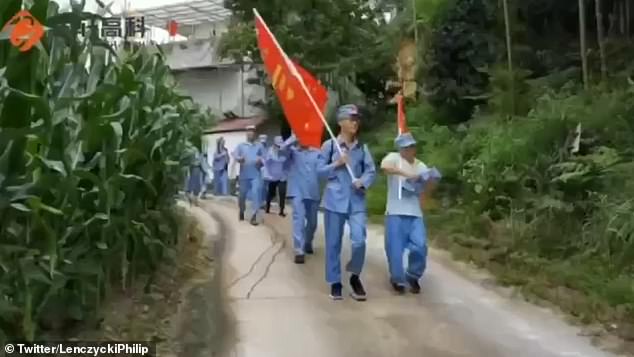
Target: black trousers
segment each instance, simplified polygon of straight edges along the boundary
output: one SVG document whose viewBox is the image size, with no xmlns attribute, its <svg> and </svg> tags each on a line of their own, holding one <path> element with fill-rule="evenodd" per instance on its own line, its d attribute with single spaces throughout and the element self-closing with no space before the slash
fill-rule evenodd
<svg viewBox="0 0 634 357">
<path fill-rule="evenodd" d="M 271 203 L 276 194 L 276 190 L 279 194 L 279 201 L 280 213 L 284 212 L 286 196 L 287 185 L 287 181 L 270 181 L 268 188 L 268 195 L 266 201 L 266 211 L 269 212 Z"/>
</svg>

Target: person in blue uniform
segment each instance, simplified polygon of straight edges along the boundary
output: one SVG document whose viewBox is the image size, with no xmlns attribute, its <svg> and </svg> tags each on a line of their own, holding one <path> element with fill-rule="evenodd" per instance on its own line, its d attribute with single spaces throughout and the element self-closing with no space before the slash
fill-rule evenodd
<svg viewBox="0 0 634 357">
<path fill-rule="evenodd" d="M 310 255 L 314 253 L 313 246 L 314 235 L 317 227 L 318 212 L 320 200 L 320 188 L 318 174 L 319 159 L 321 154 L 320 150 L 301 145 L 293 134 L 281 145 L 281 150 L 287 158 L 288 172 L 288 195 L 292 203 L 292 231 L 295 256 L 294 260 L 296 264 L 305 264 L 305 255 Z"/>
<path fill-rule="evenodd" d="M 203 177 L 202 190 L 200 196 L 204 198 L 206 195 L 208 190 L 208 186 L 210 182 L 212 168 L 209 162 L 209 158 L 207 153 L 205 152 L 202 156 L 201 160 L 201 164 L 203 172 Z"/>
<path fill-rule="evenodd" d="M 266 165 L 263 165 L 261 169 L 261 175 L 262 181 L 260 185 L 261 189 L 261 201 L 262 209 L 266 208 L 265 207 L 265 201 L 268 196 L 268 191 L 269 183 L 271 179 L 267 169 Z M 265 133 L 258 136 L 258 141 L 264 150 L 265 156 L 267 152 L 268 154 L 269 147 L 267 143 L 268 137 Z"/>
<path fill-rule="evenodd" d="M 202 155 L 197 150 L 192 154 L 191 161 L 189 167 L 188 181 L 187 186 L 186 192 L 190 195 L 192 199 L 194 198 L 198 199 L 202 193 L 203 189 L 204 177 L 204 169 L 202 161 L 203 159 Z"/>
<path fill-rule="evenodd" d="M 277 192 L 279 196 L 279 215 L 283 217 L 287 216 L 284 214 L 287 186 L 287 166 L 286 164 L 287 156 L 280 150 L 284 142 L 281 136 L 276 136 L 274 139 L 274 143 L 268 151 L 265 163 L 266 172 L 268 175 L 268 192 L 265 209 L 266 213 L 270 213 L 270 209 L 271 203 Z"/>
<path fill-rule="evenodd" d="M 258 211 L 261 207 L 261 188 L 260 186 L 262 181 L 261 172 L 265 154 L 263 146 L 256 141 L 254 125 L 247 128 L 247 142 L 239 144 L 233 153 L 233 157 L 240 164 L 239 181 L 239 220 L 245 220 L 246 201 L 247 195 L 250 195 L 252 204 L 252 211 L 250 217 L 250 222 L 253 226 L 258 225 L 257 218 Z"/>
<path fill-rule="evenodd" d="M 331 291 L 330 295 L 333 300 L 342 300 L 341 266 L 340 257 L 345 222 L 348 222 L 352 249 L 351 258 L 346 268 L 350 275 L 351 296 L 356 300 L 362 301 L 366 299 L 366 292 L 360 278 L 365 259 L 366 249 L 366 231 L 367 219 L 366 192 L 375 181 L 376 171 L 373 159 L 366 145 L 360 143 L 357 137 L 359 129 L 360 119 L 358 108 L 354 105 L 344 105 L 338 109 L 336 118 L 341 131 L 336 139 L 344 154 L 342 156 L 337 149 L 337 143 L 332 139 L 327 140 L 322 146 L 318 171 L 320 176 L 327 180 L 324 195 L 324 215 L 326 250 L 326 280 L 330 285 Z M 353 178 L 348 170 L 348 166 L 352 170 Z"/>
<path fill-rule="evenodd" d="M 398 136 L 395 141 L 399 152 L 390 153 L 382 160 L 381 167 L 388 177 L 388 184 L 385 226 L 385 248 L 389 269 L 390 281 L 395 291 L 400 294 L 406 293 L 406 283 L 414 294 L 420 293 L 421 288 L 419 282 L 422 277 L 426 267 L 427 251 L 426 231 L 421 206 L 421 194 L 435 184 L 441 176 L 437 169 L 428 167 L 416 158 L 416 142 L 410 133 L 405 133 Z M 403 260 L 404 251 L 408 248 L 408 266 L 404 269 Z"/>
<path fill-rule="evenodd" d="M 229 162 L 229 154 L 225 144 L 224 137 L 219 137 L 216 144 L 216 149 L 213 155 L 213 191 L 215 196 L 225 196 L 229 194 L 228 168 Z"/>
</svg>

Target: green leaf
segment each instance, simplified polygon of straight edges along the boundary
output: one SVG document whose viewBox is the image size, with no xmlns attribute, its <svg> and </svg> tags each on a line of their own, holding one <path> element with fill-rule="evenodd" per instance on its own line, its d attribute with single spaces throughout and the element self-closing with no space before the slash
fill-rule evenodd
<svg viewBox="0 0 634 357">
<path fill-rule="evenodd" d="M 153 156 L 154 152 L 166 141 L 166 138 L 162 138 L 158 140 L 154 142 L 154 144 L 151 151 L 150 156 Z"/>
<path fill-rule="evenodd" d="M 122 145 L 121 144 L 123 133 L 123 129 L 120 122 L 111 122 L 110 125 L 112 127 L 116 140 L 116 141 L 115 147 L 118 148 Z"/>
<path fill-rule="evenodd" d="M 62 174 L 63 176 L 67 176 L 67 173 L 64 166 L 63 162 L 60 161 L 50 160 L 45 159 L 40 156 L 36 157 L 48 168 Z"/>
<path fill-rule="evenodd" d="M 10 206 L 17 210 L 24 212 L 31 212 L 31 209 L 29 208 L 25 205 L 21 203 L 12 203 Z"/>
</svg>

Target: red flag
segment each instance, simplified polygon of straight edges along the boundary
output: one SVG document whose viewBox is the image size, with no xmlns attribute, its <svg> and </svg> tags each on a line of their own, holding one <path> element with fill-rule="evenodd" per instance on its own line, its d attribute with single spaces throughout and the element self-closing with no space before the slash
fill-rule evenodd
<svg viewBox="0 0 634 357">
<path fill-rule="evenodd" d="M 322 113 L 325 111 L 325 107 L 328 101 L 328 92 L 326 88 L 309 72 L 296 62 L 293 62 L 295 66 L 303 80 L 308 90 L 319 107 Z"/>
<path fill-rule="evenodd" d="M 168 28 L 169 36 L 176 36 L 178 32 L 178 25 L 176 21 L 172 20 L 171 19 L 168 23 Z"/>
<path fill-rule="evenodd" d="M 397 113 L 398 111 L 397 117 L 398 133 L 399 135 L 403 133 L 409 132 L 409 130 L 406 123 L 406 119 L 404 109 L 404 100 L 403 96 L 399 94 L 397 97 Z"/>
<path fill-rule="evenodd" d="M 301 145 L 320 148 L 324 127 L 323 114 L 328 98 L 328 92 L 308 71 L 290 61 L 261 17 L 256 13 L 256 28 L 259 46 L 265 68 L 272 82 L 273 87 L 282 106 L 286 119 Z"/>
</svg>

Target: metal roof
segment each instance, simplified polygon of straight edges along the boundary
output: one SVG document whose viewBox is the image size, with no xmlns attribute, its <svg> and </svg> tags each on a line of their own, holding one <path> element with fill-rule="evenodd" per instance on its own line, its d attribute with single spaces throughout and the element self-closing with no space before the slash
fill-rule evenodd
<svg viewBox="0 0 634 357">
<path fill-rule="evenodd" d="M 265 122 L 267 118 L 260 116 L 255 116 L 248 118 L 243 118 L 227 119 L 217 122 L 216 126 L 208 130 L 203 131 L 205 134 L 209 134 L 226 132 L 245 131 L 247 127 L 252 126 L 258 126 Z"/>
<path fill-rule="evenodd" d="M 135 16 L 144 16 L 145 26 L 154 26 L 164 28 L 169 20 L 175 20 L 179 25 L 197 25 L 205 23 L 212 23 L 227 20 L 231 15 L 231 11 L 227 9 L 223 6 L 223 0 L 194 0 L 190 1 L 182 2 L 161 6 L 142 9 L 134 9 Z"/>
</svg>

